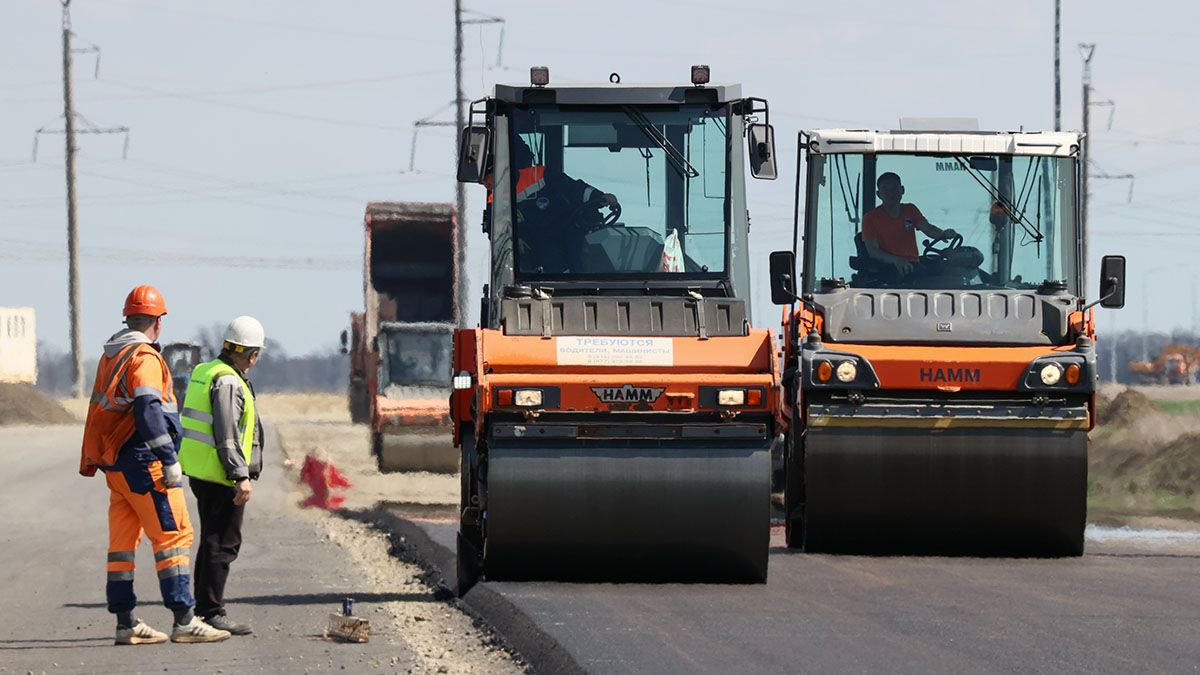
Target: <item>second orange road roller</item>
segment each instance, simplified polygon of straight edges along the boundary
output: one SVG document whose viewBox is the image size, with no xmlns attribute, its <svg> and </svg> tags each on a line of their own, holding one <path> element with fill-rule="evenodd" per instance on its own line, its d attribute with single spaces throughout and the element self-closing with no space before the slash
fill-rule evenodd
<svg viewBox="0 0 1200 675">
<path fill-rule="evenodd" d="M 1083 553 L 1086 510 L 1088 433 L 1095 423 L 1096 358 L 1094 305 L 1121 307 L 1124 299 L 1124 258 L 1110 255 L 1102 259 L 1099 292 L 1090 302 L 1085 284 L 1085 234 L 1080 216 L 1080 134 L 950 131 L 935 126 L 891 132 L 821 130 L 800 134 L 797 195 L 804 194 L 803 218 L 797 210 L 796 250 L 771 254 L 772 292 L 775 302 L 787 305 L 782 407 L 788 426 L 784 448 L 787 545 L 811 551 L 969 553 L 1068 556 Z M 796 253 L 804 259 L 796 284 Z"/>
</svg>

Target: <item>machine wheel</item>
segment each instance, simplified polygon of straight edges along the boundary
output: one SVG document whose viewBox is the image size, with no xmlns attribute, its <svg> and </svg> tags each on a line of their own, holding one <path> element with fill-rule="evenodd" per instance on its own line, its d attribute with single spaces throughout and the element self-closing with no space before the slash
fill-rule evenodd
<svg viewBox="0 0 1200 675">
<path fill-rule="evenodd" d="M 352 423 L 357 424 L 364 424 L 370 421 L 370 397 L 367 391 L 366 382 L 360 378 L 351 377 L 348 389 L 348 405 Z"/>
<path fill-rule="evenodd" d="M 482 500 L 477 500 L 476 508 L 472 510 L 472 497 L 477 493 L 475 471 L 477 466 L 474 430 L 464 425 L 461 432 L 460 473 L 460 524 L 456 539 L 456 590 L 458 597 L 462 597 L 477 583 L 483 572 L 482 544 L 483 540 L 479 517 L 468 517 L 477 512 Z"/>
<path fill-rule="evenodd" d="M 789 548 L 802 549 L 805 543 L 804 528 L 804 482 L 803 441 L 797 438 L 793 429 L 788 435 L 785 445 L 784 478 L 785 540 Z"/>
<path fill-rule="evenodd" d="M 461 531 L 456 536 L 456 592 L 458 597 L 463 597 L 478 581 L 482 575 L 482 557 L 477 549 Z"/>
<path fill-rule="evenodd" d="M 371 437 L 371 441 L 372 453 L 375 459 L 377 467 L 381 472 L 387 472 L 387 469 L 383 466 L 382 443 L 383 443 L 382 434 L 378 432 L 372 432 Z"/>
</svg>

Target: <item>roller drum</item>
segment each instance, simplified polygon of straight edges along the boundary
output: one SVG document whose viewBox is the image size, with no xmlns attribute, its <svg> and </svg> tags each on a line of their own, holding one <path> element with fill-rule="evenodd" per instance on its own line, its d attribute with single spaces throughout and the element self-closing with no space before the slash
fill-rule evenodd
<svg viewBox="0 0 1200 675">
<path fill-rule="evenodd" d="M 1087 429 L 899 429 L 809 428 L 805 442 L 805 469 L 804 545 L 806 550 L 839 552 L 1030 555 L 1043 556 L 1082 555 L 1086 513 L 1087 469 Z"/>
<path fill-rule="evenodd" d="M 770 460 L 767 440 L 713 441 L 636 441 L 611 439 L 603 441 L 510 442 L 489 447 L 484 575 L 491 579 L 535 579 L 752 582 L 765 582 L 769 541 L 770 489 Z"/>
</svg>

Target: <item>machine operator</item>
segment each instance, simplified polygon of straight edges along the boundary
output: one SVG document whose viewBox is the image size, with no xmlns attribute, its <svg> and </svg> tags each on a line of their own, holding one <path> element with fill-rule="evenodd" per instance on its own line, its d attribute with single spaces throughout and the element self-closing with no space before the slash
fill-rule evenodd
<svg viewBox="0 0 1200 675">
<path fill-rule="evenodd" d="M 866 214 L 863 221 L 862 238 L 868 254 L 872 259 L 893 266 L 899 276 L 908 275 L 920 258 L 916 240 L 916 231 L 920 231 L 936 240 L 953 237 L 958 234 L 951 228 L 942 229 L 931 224 L 914 204 L 901 202 L 904 192 L 904 187 L 897 173 L 887 172 L 880 175 L 877 180 L 877 193 L 882 204 Z"/>
</svg>

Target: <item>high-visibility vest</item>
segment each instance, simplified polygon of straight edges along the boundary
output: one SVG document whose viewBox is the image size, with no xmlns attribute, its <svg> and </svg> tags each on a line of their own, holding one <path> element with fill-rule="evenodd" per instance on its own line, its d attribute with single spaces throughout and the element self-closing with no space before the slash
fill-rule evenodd
<svg viewBox="0 0 1200 675">
<path fill-rule="evenodd" d="M 87 476 L 94 475 L 99 467 L 107 467 L 115 464 L 119 451 L 137 432 L 133 414 L 133 404 L 135 397 L 149 394 L 159 396 L 164 413 L 176 413 L 176 405 L 169 368 L 159 352 L 150 343 L 132 343 L 113 356 L 103 355 L 100 360 L 87 413 L 81 449 L 80 474 Z M 163 444 L 164 439 L 141 439 L 149 444 Z"/>
<path fill-rule="evenodd" d="M 233 487 L 234 482 L 228 479 L 225 469 L 220 460 L 213 432 L 213 411 L 210 392 L 212 384 L 216 379 L 228 374 L 236 375 L 243 389 L 243 410 L 238 425 L 241 442 L 241 449 L 247 465 L 251 463 L 252 447 L 256 431 L 254 395 L 248 384 L 237 370 L 219 358 L 196 366 L 192 373 L 183 404 L 181 418 L 183 438 L 179 454 L 179 460 L 183 472 L 190 477 Z"/>
<path fill-rule="evenodd" d="M 545 188 L 545 166 L 538 165 L 520 169 L 518 173 L 518 178 L 516 188 L 516 203 L 523 201 L 539 191 Z M 492 201 L 492 197 L 490 189 L 487 197 L 489 205 Z"/>
</svg>

